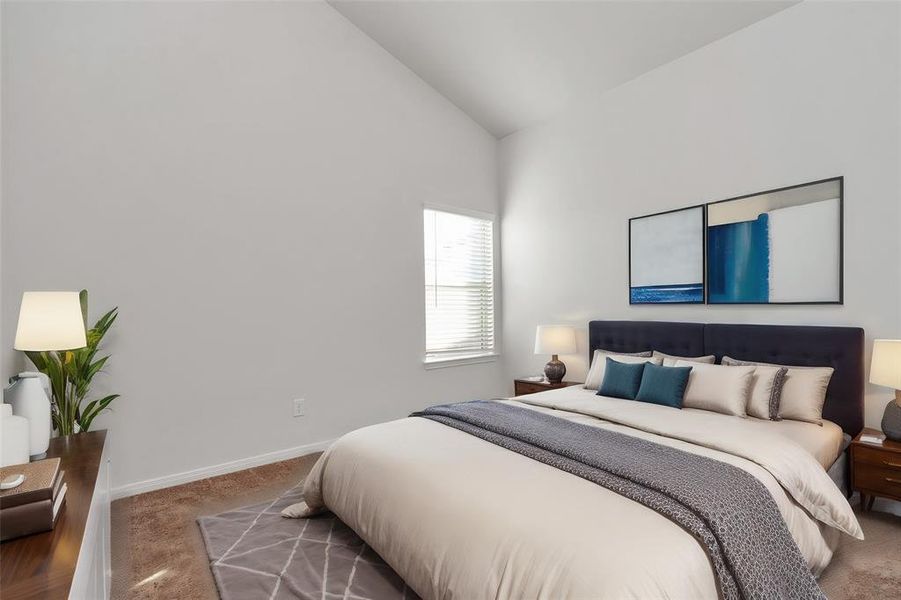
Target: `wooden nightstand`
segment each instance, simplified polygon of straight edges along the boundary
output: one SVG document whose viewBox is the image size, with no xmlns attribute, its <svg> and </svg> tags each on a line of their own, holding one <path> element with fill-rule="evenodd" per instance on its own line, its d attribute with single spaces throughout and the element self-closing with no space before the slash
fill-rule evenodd
<svg viewBox="0 0 901 600">
<path fill-rule="evenodd" d="M 866 427 L 851 443 L 851 473 L 852 489 L 859 492 L 861 497 L 861 509 L 865 511 L 871 509 L 875 495 L 901 501 L 901 443 L 885 439 L 881 445 L 861 442 L 860 435 L 865 434 L 876 435 L 882 432 Z"/>
<path fill-rule="evenodd" d="M 514 379 L 515 396 L 519 396 L 567 387 L 577 385 L 583 385 L 579 382 L 565 381 L 558 383 L 552 383 L 545 381 L 534 381 L 523 379 Z"/>
</svg>

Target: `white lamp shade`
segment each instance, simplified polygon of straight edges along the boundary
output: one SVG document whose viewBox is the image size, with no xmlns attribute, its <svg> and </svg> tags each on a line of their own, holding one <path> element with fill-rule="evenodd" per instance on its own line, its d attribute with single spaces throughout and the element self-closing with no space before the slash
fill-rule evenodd
<svg viewBox="0 0 901 600">
<path fill-rule="evenodd" d="M 81 311 L 78 292 L 25 292 L 22 298 L 14 346 L 15 350 L 34 351 L 66 350 L 80 348 L 87 346 L 85 327 Z"/>
<path fill-rule="evenodd" d="M 539 325 L 537 328 L 535 342 L 534 353 L 547 355 L 564 354 L 573 354 L 577 351 L 574 327 L 553 325 Z"/>
<path fill-rule="evenodd" d="M 870 383 L 896 389 L 901 389 L 901 340 L 878 340 L 874 341 L 870 372 Z"/>
</svg>

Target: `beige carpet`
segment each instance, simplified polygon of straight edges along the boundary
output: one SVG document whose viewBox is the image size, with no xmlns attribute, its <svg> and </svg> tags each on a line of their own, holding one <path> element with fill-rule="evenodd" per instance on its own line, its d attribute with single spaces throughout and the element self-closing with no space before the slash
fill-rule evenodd
<svg viewBox="0 0 901 600">
<path fill-rule="evenodd" d="M 112 504 L 112 541 L 113 573 L 112 590 L 114 599 L 157 599 L 188 598 L 200 600 L 218 598 L 197 521 L 198 516 L 214 514 L 271 499 L 297 484 L 307 473 L 318 454 L 304 457 L 119 500 Z M 875 511 L 858 515 L 867 539 L 861 542 L 845 538 L 832 563 L 820 580 L 821 587 L 831 600 L 898 598 L 901 587 L 901 517 Z"/>
<path fill-rule="evenodd" d="M 846 536 L 819 582 L 822 589 L 831 600 L 864 600 L 901 598 L 901 517 L 876 510 L 861 514 L 855 504 L 855 509 L 865 535 L 865 541 L 854 540 Z M 857 503 L 857 495 L 851 501 Z M 887 499 L 885 503 L 893 502 Z"/>
</svg>

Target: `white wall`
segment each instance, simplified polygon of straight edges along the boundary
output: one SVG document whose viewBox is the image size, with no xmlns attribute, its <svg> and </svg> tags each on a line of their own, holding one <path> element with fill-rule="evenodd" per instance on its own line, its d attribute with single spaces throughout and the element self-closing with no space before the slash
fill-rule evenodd
<svg viewBox="0 0 901 600">
<path fill-rule="evenodd" d="M 546 358 L 531 355 L 531 343 L 537 323 L 567 322 L 583 326 L 592 318 L 847 325 L 864 327 L 868 338 L 901 336 L 901 279 L 896 261 L 900 254 L 898 230 L 901 208 L 899 129 L 901 56 L 898 3 L 804 3 L 788 9 L 602 95 L 588 99 L 548 123 L 509 136 L 500 143 L 503 233 L 506 368 L 510 374 L 539 372 Z M 730 307 L 726 306 L 628 306 L 627 218 L 838 175 L 845 175 L 845 301 L 843 306 Z M 871 386 L 868 390 L 866 423 L 877 426 L 891 391 Z M 585 352 L 564 358 L 573 380 L 585 376 Z"/>
<path fill-rule="evenodd" d="M 115 304 L 121 313 L 107 346 L 114 356 L 97 392 L 116 391 L 124 395 L 95 426 L 112 430 L 113 487 L 328 439 L 360 426 L 399 417 L 425 405 L 497 394 L 508 388 L 497 363 L 428 371 L 421 364 L 424 341 L 421 208 L 423 201 L 497 212 L 496 141 L 332 9 L 321 3 L 3 3 L 3 134 L 2 267 L 4 367 L 13 371 L 23 364 L 10 348 L 22 290 L 89 288 L 93 319 Z M 306 417 L 291 418 L 291 399 L 307 398 Z"/>
</svg>

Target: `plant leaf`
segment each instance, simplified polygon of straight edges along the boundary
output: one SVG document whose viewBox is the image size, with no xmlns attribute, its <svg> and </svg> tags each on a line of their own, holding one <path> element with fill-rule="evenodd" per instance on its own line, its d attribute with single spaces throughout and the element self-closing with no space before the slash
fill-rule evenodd
<svg viewBox="0 0 901 600">
<path fill-rule="evenodd" d="M 102 339 L 102 337 L 115 321 L 118 315 L 117 312 L 119 307 L 115 307 L 109 311 L 97 321 L 92 329 L 98 333 Z"/>
<path fill-rule="evenodd" d="M 111 402 L 121 396 L 118 394 L 114 394 L 91 402 L 86 406 L 80 417 L 79 421 L 82 431 L 88 431 L 92 422 L 95 417 L 108 407 Z"/>
<path fill-rule="evenodd" d="M 45 352 L 24 351 L 27 357 L 34 365 L 37 370 L 43 373 L 46 372 L 48 358 Z"/>
<path fill-rule="evenodd" d="M 87 328 L 88 316 L 88 292 L 86 289 L 82 289 L 79 294 L 79 299 L 83 320 L 86 329 Z"/>
<path fill-rule="evenodd" d="M 104 365 L 111 356 L 108 355 L 96 361 L 87 365 L 86 368 L 86 373 L 84 376 L 85 379 L 89 381 L 93 379 L 94 375 L 102 369 Z"/>
</svg>

